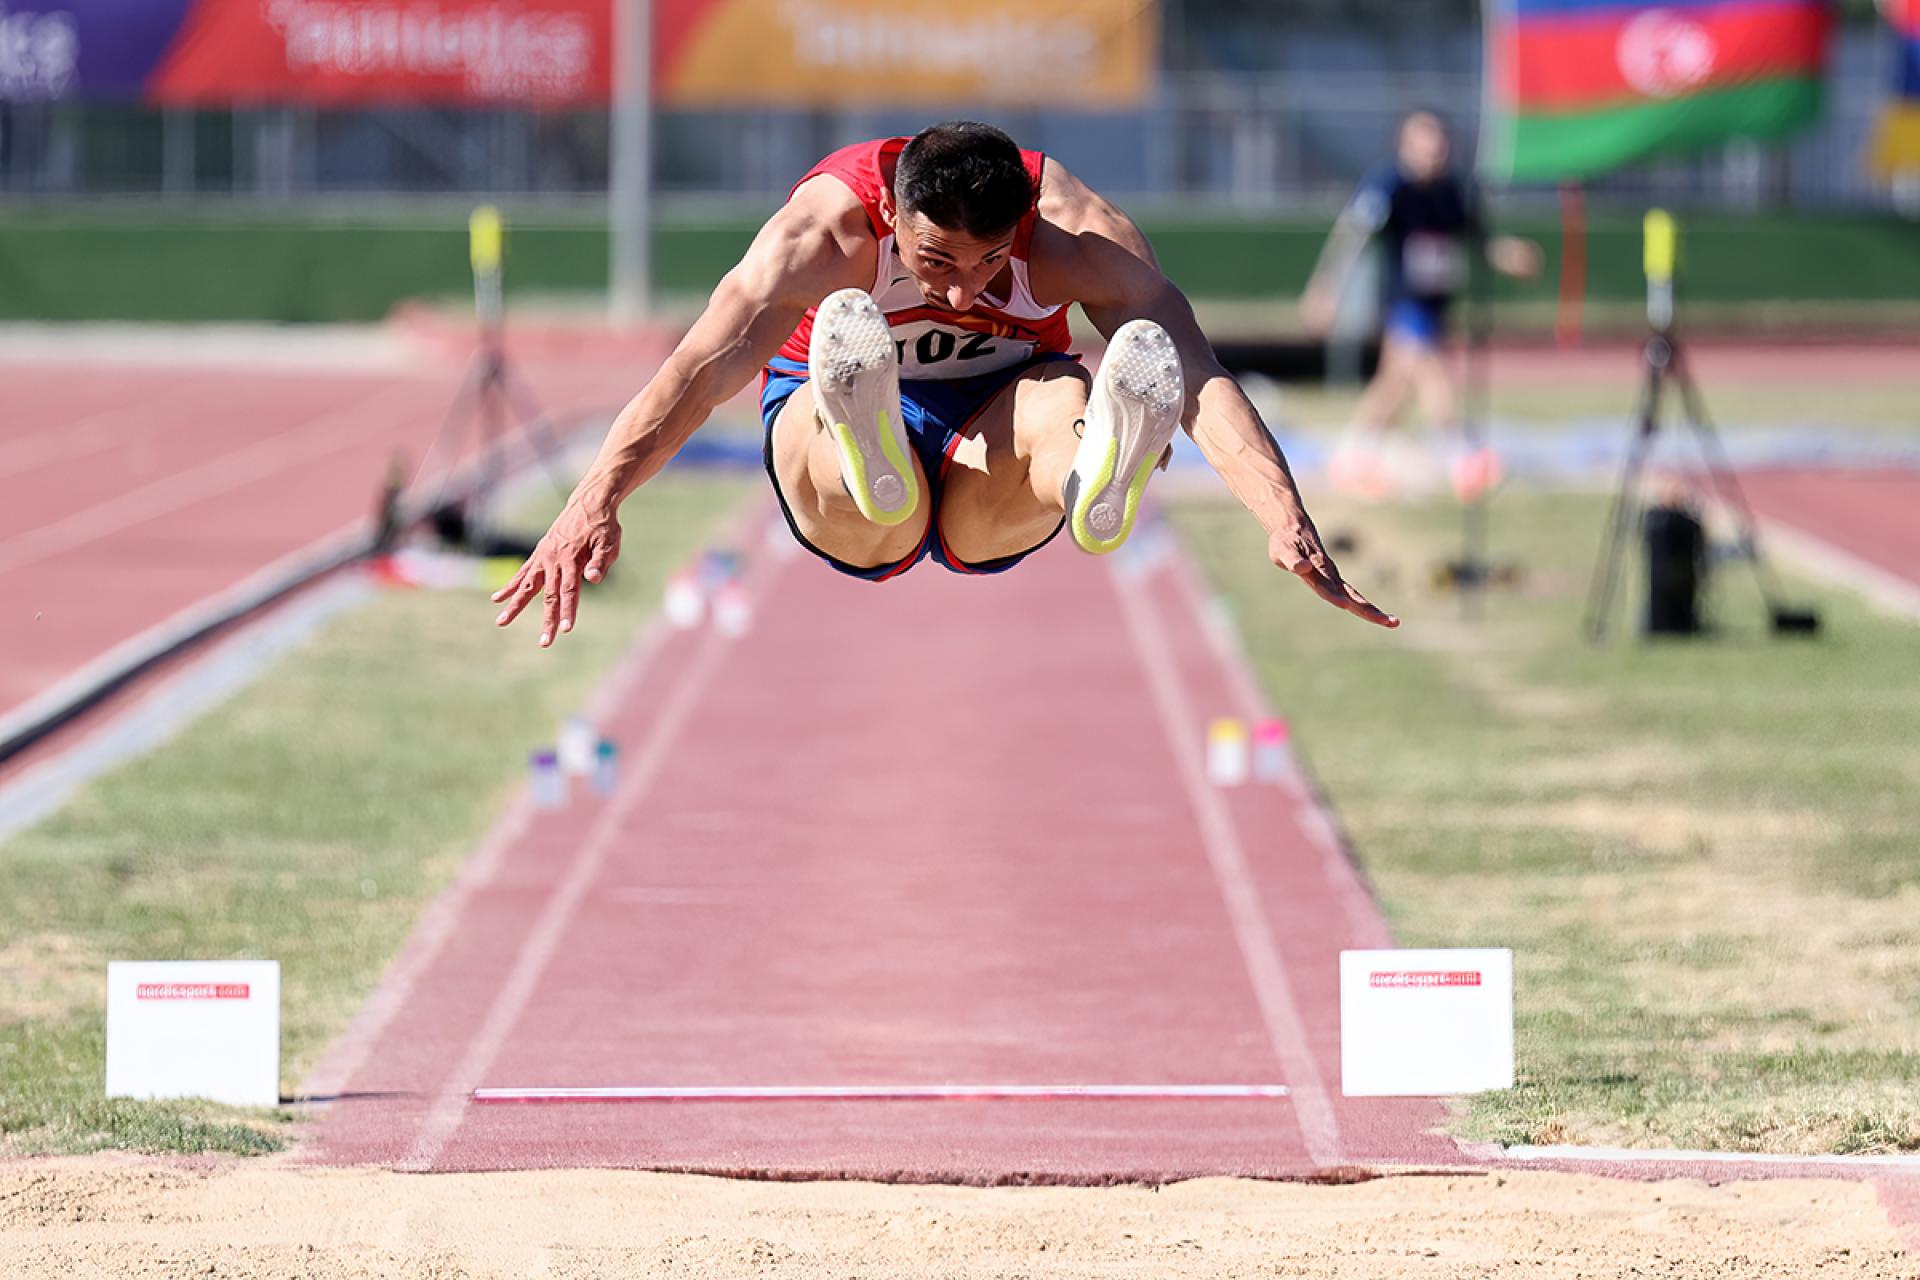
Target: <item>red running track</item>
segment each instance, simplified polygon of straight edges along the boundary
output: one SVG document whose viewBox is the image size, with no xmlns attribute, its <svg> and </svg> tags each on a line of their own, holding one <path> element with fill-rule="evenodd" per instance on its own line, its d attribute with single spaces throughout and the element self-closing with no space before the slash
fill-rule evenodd
<svg viewBox="0 0 1920 1280">
<path fill-rule="evenodd" d="M 1902 468 L 1868 469 L 1758 469 L 1741 473 L 1742 485 L 1760 517 L 1817 539 L 1879 569 L 1920 587 L 1920 471 Z"/>
<path fill-rule="evenodd" d="M 1179 560 L 1141 576 L 1061 545 L 1001 578 L 962 579 L 923 568 L 881 588 L 840 578 L 810 559 L 761 558 L 757 625 L 743 638 L 675 632 L 645 644 L 598 711 L 626 759 L 620 792 L 548 816 L 516 806 L 419 931 L 360 1020 L 309 1084 L 332 1101 L 313 1158 L 439 1170 L 593 1166 L 970 1182 L 1151 1180 L 1205 1174 L 1333 1176 L 1350 1165 L 1458 1162 L 1433 1103 L 1339 1097 L 1337 952 L 1385 942 L 1385 930 L 1321 813 L 1295 788 L 1211 789 L 1199 777 L 1205 720 L 1248 710 L 1246 676 L 1210 638 Z M 1286 1084 L 1291 1097 L 1247 1100 L 1079 1099 L 472 1104 L 475 1087 L 954 1085 Z"/>
<path fill-rule="evenodd" d="M 6 411 L 0 417 L 0 642 L 0 719 L 139 635 L 287 557 L 369 518 L 390 456 L 403 450 L 417 463 L 438 430 L 464 371 L 457 359 L 437 357 L 406 369 L 326 371 L 206 363 L 111 365 L 89 360 L 11 359 L 0 365 Z M 639 383 L 630 366 L 530 370 L 529 380 L 554 409 L 621 402 Z"/>
</svg>

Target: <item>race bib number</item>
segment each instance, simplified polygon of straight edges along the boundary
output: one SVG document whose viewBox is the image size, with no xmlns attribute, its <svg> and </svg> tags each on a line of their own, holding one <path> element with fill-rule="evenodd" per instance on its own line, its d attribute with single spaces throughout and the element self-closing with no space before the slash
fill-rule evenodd
<svg viewBox="0 0 1920 1280">
<path fill-rule="evenodd" d="M 1032 342 L 948 326 L 930 320 L 894 326 L 891 330 L 903 380 L 956 380 L 998 371 L 1027 361 L 1036 349 Z"/>
<path fill-rule="evenodd" d="M 1449 295 L 1458 291 L 1464 280 L 1464 260 L 1457 237 L 1428 233 L 1411 233 L 1406 239 L 1403 254 L 1403 280 L 1408 291 L 1416 295 L 1433 296 Z"/>
</svg>

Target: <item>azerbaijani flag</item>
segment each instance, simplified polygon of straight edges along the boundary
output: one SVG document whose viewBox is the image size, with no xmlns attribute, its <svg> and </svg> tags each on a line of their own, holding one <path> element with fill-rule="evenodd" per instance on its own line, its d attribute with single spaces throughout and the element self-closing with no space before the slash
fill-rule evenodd
<svg viewBox="0 0 1920 1280">
<path fill-rule="evenodd" d="M 1830 19 L 1824 0 L 1486 0 L 1486 106 L 1480 165 L 1489 176 L 1508 181 L 1559 181 L 1594 177 L 1642 157 L 1706 146 L 1734 137 L 1782 135 L 1818 115 Z"/>
<path fill-rule="evenodd" d="M 1880 121 L 1873 154 L 1875 170 L 1886 178 L 1905 171 L 1920 171 L 1920 0 L 1881 0 L 1881 7 L 1895 34 L 1895 67 L 1893 92 Z"/>
</svg>

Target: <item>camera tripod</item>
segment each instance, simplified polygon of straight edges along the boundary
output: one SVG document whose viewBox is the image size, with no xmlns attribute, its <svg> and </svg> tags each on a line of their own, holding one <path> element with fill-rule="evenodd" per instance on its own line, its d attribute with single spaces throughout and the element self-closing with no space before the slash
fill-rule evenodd
<svg viewBox="0 0 1920 1280">
<path fill-rule="evenodd" d="M 484 206 L 470 220 L 470 248 L 474 278 L 478 345 L 460 389 L 410 481 L 396 464 L 383 495 L 376 547 L 386 549 L 410 520 L 427 519 L 445 543 L 483 554 L 520 552 L 517 542 L 508 547 L 488 531 L 490 502 L 505 472 L 516 430 L 529 441 L 538 460 L 563 499 L 572 489 L 562 464 L 562 450 L 532 392 L 508 359 L 503 332 L 502 225 L 497 211 Z M 433 463 L 445 452 L 448 463 L 438 474 L 431 497 L 417 504 L 405 504 L 405 492 L 433 474 Z M 479 450 L 476 460 L 464 468 L 460 464 L 470 432 L 477 429 Z"/>
<path fill-rule="evenodd" d="M 1639 492 L 1646 465 L 1661 428 L 1661 405 L 1670 382 L 1678 391 L 1687 424 L 1697 440 L 1713 488 L 1738 525 L 1740 554 L 1751 564 L 1774 633 L 1810 633 L 1818 630 L 1818 615 L 1811 610 L 1786 605 L 1774 571 L 1759 550 L 1756 519 L 1730 463 L 1671 330 L 1660 325 L 1642 346 L 1644 378 L 1636 412 L 1636 430 L 1613 500 L 1601 554 L 1590 589 L 1585 624 L 1588 637 L 1596 643 L 1605 639 L 1621 574 L 1626 547 L 1643 514 Z"/>
</svg>

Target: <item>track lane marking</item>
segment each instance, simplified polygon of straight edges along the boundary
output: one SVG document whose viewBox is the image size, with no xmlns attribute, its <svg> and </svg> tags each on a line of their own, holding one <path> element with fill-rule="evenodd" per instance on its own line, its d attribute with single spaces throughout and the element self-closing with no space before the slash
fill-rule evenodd
<svg viewBox="0 0 1920 1280">
<path fill-rule="evenodd" d="M 620 785 L 597 817 L 563 877 L 548 898 L 467 1049 L 442 1086 L 433 1105 L 398 1167 L 410 1171 L 429 1171 L 458 1130 L 474 1092 L 525 1011 L 570 922 L 605 863 L 615 836 L 637 802 L 647 794 L 700 699 L 726 657 L 734 652 L 738 639 L 707 629 L 694 640 L 700 646 L 657 715 L 652 718 L 650 732 L 631 764 L 624 767 Z M 760 562 L 768 566 L 750 580 L 753 595 L 761 596 L 790 560 L 770 556 Z"/>
<path fill-rule="evenodd" d="M 528 789 L 523 785 L 468 859 L 457 878 L 428 907 L 385 974 L 345 1030 L 303 1082 L 301 1096 L 319 1099 L 337 1096 L 353 1081 L 456 931 L 472 896 L 491 883 L 508 852 L 530 828 L 534 813 Z M 604 725 L 614 710 L 636 691 L 662 654 L 669 634 L 657 611 L 647 619 L 632 649 L 587 702 L 582 713 L 594 725 Z M 740 542 L 765 516 L 759 500 L 750 500 L 747 512 L 731 524 L 729 537 Z"/>
<path fill-rule="evenodd" d="M 1189 697 L 1174 674 L 1172 647 L 1137 583 L 1126 578 L 1118 566 L 1109 566 L 1109 581 L 1113 585 L 1198 826 L 1207 859 L 1219 889 L 1272 1047 L 1292 1092 L 1296 1116 L 1310 1161 L 1321 1167 L 1340 1163 L 1342 1150 L 1337 1121 L 1322 1078 L 1307 1045 L 1307 1034 L 1232 816 L 1216 790 L 1207 783 L 1193 727 L 1199 724 Z"/>
<path fill-rule="evenodd" d="M 1296 767 L 1285 784 L 1298 800 L 1291 815 L 1297 828 L 1321 852 L 1321 870 L 1343 913 L 1356 949 L 1388 949 L 1394 945 L 1391 932 L 1351 858 L 1334 816 L 1311 777 Z M 1273 713 L 1252 674 L 1252 668 L 1237 628 L 1224 628 L 1211 621 L 1205 608 L 1198 572 L 1184 548 L 1175 543 L 1166 560 L 1176 586 L 1218 666 L 1223 671 L 1242 716 L 1252 722 Z"/>
<path fill-rule="evenodd" d="M 908 1101 L 1059 1099 L 1268 1099 L 1288 1097 L 1288 1086 L 1277 1084 L 1061 1084 L 1043 1085 L 997 1084 L 986 1085 L 936 1084 L 928 1085 L 828 1085 L 487 1088 L 473 1091 L 472 1102 L 485 1105 L 520 1104 L 720 1101 Z"/>
<path fill-rule="evenodd" d="M 0 575 L 89 544 L 205 500 L 266 479 L 302 463 L 344 450 L 405 420 L 389 412 L 403 400 L 418 399 L 419 388 L 393 388 L 356 404 L 309 418 L 290 428 L 182 471 L 164 476 L 144 486 L 85 507 L 61 519 L 0 541 Z"/>
</svg>

